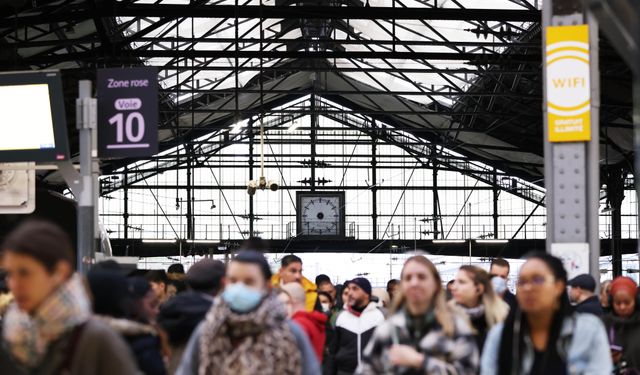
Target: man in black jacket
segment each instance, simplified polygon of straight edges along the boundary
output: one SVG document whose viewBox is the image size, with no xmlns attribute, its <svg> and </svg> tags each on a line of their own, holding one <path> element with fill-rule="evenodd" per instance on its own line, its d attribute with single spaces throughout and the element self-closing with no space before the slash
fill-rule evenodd
<svg viewBox="0 0 640 375">
<path fill-rule="evenodd" d="M 491 262 L 490 269 L 490 273 L 491 277 L 497 276 L 502 278 L 507 282 L 510 270 L 510 266 L 509 262 L 502 258 L 494 258 Z M 515 295 L 511 293 L 508 287 L 502 296 L 503 300 L 507 303 L 512 311 L 516 310 L 517 305 L 517 301 Z"/>
<path fill-rule="evenodd" d="M 371 294 L 372 288 L 370 282 L 365 278 L 360 277 L 349 281 L 346 285 L 349 290 L 348 299 L 345 303 L 345 309 L 338 315 L 335 325 L 335 336 L 330 347 L 331 363 L 328 373 L 332 375 L 352 375 L 360 363 L 363 351 L 377 326 L 385 320 L 384 314 L 371 300 Z"/>
<path fill-rule="evenodd" d="M 192 333 L 205 316 L 214 301 L 214 297 L 220 293 L 224 286 L 225 264 L 219 261 L 210 259 L 204 259 L 192 265 L 186 275 L 186 283 L 189 289 L 178 294 L 162 306 L 158 319 L 159 325 L 167 332 L 172 350 L 172 355 L 169 365 L 169 373 L 174 373 L 179 363 L 186 345 Z"/>
<path fill-rule="evenodd" d="M 600 317 L 604 314 L 598 298 L 595 294 L 596 283 L 593 277 L 588 274 L 581 274 L 568 281 L 567 285 L 569 286 L 569 297 L 574 306 L 576 312 L 593 314 Z"/>
</svg>

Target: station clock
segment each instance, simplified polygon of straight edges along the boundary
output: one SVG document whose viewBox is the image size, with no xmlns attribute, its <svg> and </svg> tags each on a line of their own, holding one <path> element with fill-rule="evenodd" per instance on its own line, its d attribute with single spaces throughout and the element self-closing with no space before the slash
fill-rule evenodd
<svg viewBox="0 0 640 375">
<path fill-rule="evenodd" d="M 330 238 L 341 238 L 345 237 L 345 196 L 344 192 L 297 192 L 297 235 L 301 237 Z"/>
</svg>

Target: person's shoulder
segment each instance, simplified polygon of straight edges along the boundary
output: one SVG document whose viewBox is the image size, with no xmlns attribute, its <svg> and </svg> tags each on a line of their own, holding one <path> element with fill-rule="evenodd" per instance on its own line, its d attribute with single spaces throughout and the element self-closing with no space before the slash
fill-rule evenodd
<svg viewBox="0 0 640 375">
<path fill-rule="evenodd" d="M 87 339 L 96 339 L 98 340 L 111 338 L 115 337 L 119 337 L 115 330 L 111 327 L 105 322 L 101 320 L 95 318 L 91 318 L 82 326 L 82 330 L 81 337 L 86 340 Z"/>
<path fill-rule="evenodd" d="M 599 329 L 604 329 L 604 324 L 603 320 L 599 317 L 593 314 L 589 313 L 577 313 L 577 312 L 573 314 L 573 318 L 575 321 L 574 330 L 574 335 L 580 336 L 582 335 L 586 336 L 594 334 Z"/>
<path fill-rule="evenodd" d="M 97 351 L 101 353 L 112 350 L 119 350 L 126 347 L 126 343 L 122 337 L 106 323 L 100 320 L 91 317 L 81 328 L 81 331 L 78 343 L 78 349 L 86 353 L 85 351 Z"/>
<path fill-rule="evenodd" d="M 601 318 L 600 318 L 593 314 L 587 313 L 575 313 L 575 317 L 576 323 L 577 325 L 586 326 L 590 326 L 596 324 L 601 324 L 602 322 Z"/>
</svg>

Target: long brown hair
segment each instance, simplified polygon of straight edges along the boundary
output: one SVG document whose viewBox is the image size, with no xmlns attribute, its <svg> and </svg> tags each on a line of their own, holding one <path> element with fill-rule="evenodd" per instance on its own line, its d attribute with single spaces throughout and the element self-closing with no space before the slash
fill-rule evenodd
<svg viewBox="0 0 640 375">
<path fill-rule="evenodd" d="M 455 330 L 455 326 L 453 318 L 454 312 L 452 308 L 447 305 L 444 291 L 442 285 L 442 281 L 438 271 L 434 264 L 423 255 L 417 255 L 409 258 L 405 262 L 401 273 L 400 290 L 398 294 L 394 300 L 391 312 L 396 312 L 405 305 L 406 299 L 402 290 L 402 286 L 405 268 L 411 262 L 415 262 L 427 268 L 432 275 L 436 285 L 436 290 L 432 298 L 431 304 L 434 309 L 436 320 L 441 326 L 446 335 L 453 336 Z"/>
<path fill-rule="evenodd" d="M 483 287 L 483 292 L 480 299 L 480 303 L 484 306 L 485 312 L 485 318 L 489 328 L 504 320 L 508 314 L 508 305 L 501 300 L 496 294 L 492 286 L 490 275 L 483 269 L 475 266 L 467 265 L 462 265 L 459 270 L 465 272 L 470 278 L 474 285 Z"/>
</svg>

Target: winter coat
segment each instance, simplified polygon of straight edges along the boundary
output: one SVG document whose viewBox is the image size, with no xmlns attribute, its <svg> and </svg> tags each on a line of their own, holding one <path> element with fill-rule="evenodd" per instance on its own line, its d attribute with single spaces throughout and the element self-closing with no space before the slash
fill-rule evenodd
<svg viewBox="0 0 640 375">
<path fill-rule="evenodd" d="M 186 345 L 192 333 L 204 318 L 206 314 L 211 307 L 214 299 L 213 297 L 196 291 L 187 291 L 178 294 L 172 299 L 163 305 L 157 319 L 158 323 L 169 336 L 171 346 Z"/>
<path fill-rule="evenodd" d="M 581 314 L 577 313 L 569 316 L 563 320 L 561 329 L 557 343 L 557 351 L 567 366 L 567 374 L 596 375 L 610 375 L 613 369 L 609 345 L 603 324 L 597 317 L 591 314 Z M 499 323 L 490 331 L 484 346 L 481 362 L 481 375 L 497 375 L 499 370 L 500 345 L 504 323 Z M 519 364 L 520 368 L 517 374 L 522 375 L 529 374 L 533 365 L 535 354 L 533 344 L 530 337 L 527 333 L 524 337 L 524 346 Z"/>
<path fill-rule="evenodd" d="M 508 289 L 507 289 L 501 298 L 509 305 L 510 311 L 515 311 L 518 306 L 518 303 L 515 295 Z"/>
<path fill-rule="evenodd" d="M 301 375 L 322 375 L 320 365 L 308 340 L 304 332 L 298 325 L 290 321 L 287 323 L 294 335 L 297 345 L 300 350 L 302 358 L 302 371 Z M 202 333 L 203 325 L 202 322 L 196 329 L 190 339 L 185 350 L 180 364 L 174 375 L 197 375 L 200 363 L 200 338 Z"/>
<path fill-rule="evenodd" d="M 161 342 L 155 327 L 130 320 L 99 316 L 99 318 L 122 336 L 128 344 L 135 358 L 140 371 L 146 375 L 166 375 L 167 372 L 161 351 Z"/>
<path fill-rule="evenodd" d="M 361 362 L 363 351 L 372 336 L 375 329 L 384 322 L 385 318 L 381 310 L 377 307 L 375 302 L 371 302 L 363 311 L 361 314 L 349 310 L 343 310 L 336 319 L 335 334 L 330 350 L 331 356 L 331 363 L 329 367 L 329 374 L 334 375 L 340 375 L 353 374 Z"/>
<path fill-rule="evenodd" d="M 627 369 L 633 369 L 640 370 L 640 311 L 636 311 L 630 318 L 624 319 L 618 317 L 612 313 L 610 313 L 603 317 L 607 334 L 611 344 L 622 347 L 623 356 L 623 360 L 627 362 Z"/>
<path fill-rule="evenodd" d="M 62 367 L 68 367 L 70 375 L 84 375 L 88 374 L 97 375 L 135 375 L 139 373 L 136 363 L 129 348 L 122 338 L 105 324 L 97 319 L 90 319 L 79 328 L 77 327 L 54 342 L 52 342 L 42 363 L 35 369 L 27 370 L 19 366 L 13 359 L 6 347 L 0 348 L 0 374 L 5 375 L 59 375 Z M 63 365 L 64 361 L 71 362 L 68 366 Z"/>
<path fill-rule="evenodd" d="M 318 358 L 319 362 L 322 362 L 323 358 L 323 352 L 326 338 L 326 334 L 325 330 L 328 318 L 324 313 L 316 311 L 311 312 L 299 311 L 293 315 L 291 319 L 298 324 L 299 324 L 306 334 Z"/>
<path fill-rule="evenodd" d="M 415 337 L 409 326 L 406 310 L 401 310 L 393 315 L 385 322 L 377 328 L 364 353 L 362 365 L 358 370 L 359 375 L 389 374 L 418 375 L 443 374 L 458 375 L 466 375 L 477 374 L 479 361 L 479 356 L 473 331 L 465 314 L 456 309 L 450 309 L 454 320 L 454 332 L 452 336 L 446 335 L 442 328 L 435 319 L 426 326 L 425 333 L 420 337 Z M 389 361 L 389 350 L 395 343 L 411 346 L 419 352 L 425 355 L 425 360 L 421 368 L 415 369 L 400 368 L 392 365 Z"/>
<path fill-rule="evenodd" d="M 593 296 L 588 298 L 579 304 L 575 305 L 574 310 L 579 313 L 589 313 L 601 317 L 604 315 L 603 309 L 597 296 Z"/>
<path fill-rule="evenodd" d="M 306 311 L 310 312 L 314 310 L 316 305 L 317 297 L 317 286 L 311 281 L 304 277 L 302 277 L 301 284 L 304 290 L 306 295 L 305 304 Z M 276 274 L 272 276 L 271 282 L 274 287 L 280 287 L 282 282 L 281 278 L 279 274 Z"/>
<path fill-rule="evenodd" d="M 178 294 L 162 306 L 158 318 L 158 323 L 168 335 L 171 348 L 171 356 L 168 366 L 169 373 L 173 374 L 179 365 L 182 355 L 188 341 L 195 329 L 204 319 L 206 314 L 211 307 L 214 299 L 213 297 L 203 293 L 195 291 L 187 291 Z"/>
</svg>

